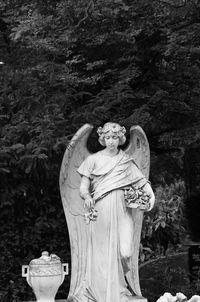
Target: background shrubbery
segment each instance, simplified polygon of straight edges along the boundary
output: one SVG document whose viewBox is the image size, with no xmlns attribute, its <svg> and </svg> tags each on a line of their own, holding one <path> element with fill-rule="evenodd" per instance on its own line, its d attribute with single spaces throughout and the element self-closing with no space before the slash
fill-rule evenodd
<svg viewBox="0 0 200 302">
<path fill-rule="evenodd" d="M 42 250 L 56 253 L 65 261 L 70 261 L 68 236 L 66 224 L 59 193 L 58 178 L 62 157 L 67 144 L 76 130 L 87 121 L 96 126 L 110 120 L 117 121 L 129 128 L 132 124 L 138 124 L 143 127 L 149 139 L 151 151 L 151 182 L 156 191 L 158 203 L 154 211 L 154 216 L 147 216 L 143 237 L 143 251 L 146 246 L 146 257 L 151 248 L 154 255 L 163 243 L 165 251 L 167 242 L 179 243 L 179 232 L 184 224 L 182 215 L 184 195 L 184 183 L 175 179 L 184 179 L 183 160 L 185 148 L 198 140 L 200 131 L 199 119 L 200 115 L 200 86 L 199 49 L 200 33 L 200 1 L 156 1 L 102 0 L 98 1 L 48 0 L 16 1 L 0 0 L 0 59 L 4 64 L 0 65 L 0 240 L 1 255 L 0 296 L 4 301 L 15 301 L 30 299 L 30 290 L 21 277 L 21 264 L 27 264 L 32 259 L 40 256 Z M 66 280 L 59 292 L 60 297 L 65 297 L 69 283 Z M 95 132 L 91 138 L 91 151 L 97 151 Z M 175 230 L 175 222 L 180 223 L 180 229 Z M 167 235 L 166 243 L 161 242 Z"/>
<path fill-rule="evenodd" d="M 165 255 L 169 247 L 171 254 L 178 250 L 181 251 L 181 246 L 185 239 L 187 233 L 188 235 L 188 224 L 186 219 L 185 206 L 186 195 L 184 182 L 180 180 L 175 180 L 175 182 L 165 186 L 159 185 L 155 190 L 156 201 L 155 205 L 153 209 L 150 213 L 146 213 L 144 217 L 144 221 L 143 225 L 141 247 L 140 257 L 140 261 L 142 262 L 149 259 L 154 258 Z"/>
</svg>

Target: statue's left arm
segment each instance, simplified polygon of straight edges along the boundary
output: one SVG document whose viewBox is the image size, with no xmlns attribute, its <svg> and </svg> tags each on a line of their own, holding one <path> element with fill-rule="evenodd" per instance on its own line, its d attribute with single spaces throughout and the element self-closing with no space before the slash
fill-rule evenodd
<svg viewBox="0 0 200 302">
<path fill-rule="evenodd" d="M 83 175 L 81 180 L 80 189 L 80 195 L 84 201 L 84 208 L 87 207 L 89 209 L 93 207 L 94 205 L 94 201 L 90 194 L 89 190 L 90 186 L 90 179 L 86 176 Z"/>
<path fill-rule="evenodd" d="M 155 202 L 155 196 L 150 184 L 150 183 L 147 179 L 145 175 L 143 174 L 141 170 L 133 160 L 133 165 L 132 165 L 134 173 L 137 179 L 138 177 L 138 182 L 132 185 L 133 187 L 140 188 L 149 196 L 149 208 L 146 210 L 148 211 L 152 210 L 153 207 Z"/>
</svg>

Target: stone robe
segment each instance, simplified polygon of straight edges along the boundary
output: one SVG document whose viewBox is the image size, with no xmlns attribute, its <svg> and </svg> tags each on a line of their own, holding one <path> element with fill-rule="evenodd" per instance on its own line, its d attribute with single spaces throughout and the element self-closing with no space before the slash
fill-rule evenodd
<svg viewBox="0 0 200 302">
<path fill-rule="evenodd" d="M 131 293 L 128 291 L 125 279 L 125 275 L 129 268 L 129 261 L 133 251 L 132 240 L 134 235 L 132 218 L 130 209 L 126 207 L 124 199 L 124 187 L 131 185 L 136 188 L 144 186 L 147 181 L 132 159 L 125 152 L 121 151 L 114 157 L 107 156 L 100 151 L 92 155 L 88 156 L 78 169 L 78 173 L 89 178 L 91 182 L 91 195 L 95 201 L 95 208 L 98 212 L 98 216 L 96 222 L 90 222 L 89 228 L 87 266 L 86 275 L 83 293 L 84 297 L 80 295 L 76 297 L 80 302 L 84 301 L 107 302 L 122 302 L 131 301 Z"/>
</svg>

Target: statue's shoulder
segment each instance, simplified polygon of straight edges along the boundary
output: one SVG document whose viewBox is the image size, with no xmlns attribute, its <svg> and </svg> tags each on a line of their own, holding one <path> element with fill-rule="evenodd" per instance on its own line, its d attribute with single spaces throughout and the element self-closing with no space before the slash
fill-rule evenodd
<svg viewBox="0 0 200 302">
<path fill-rule="evenodd" d="M 88 164 L 93 164 L 99 159 L 100 155 L 101 154 L 97 154 L 100 152 L 98 152 L 90 154 L 85 158 L 85 162 L 90 163 Z"/>
<path fill-rule="evenodd" d="M 124 160 L 132 160 L 132 158 L 129 154 L 122 150 L 121 149 L 119 155 L 121 155 L 122 156 Z"/>
<path fill-rule="evenodd" d="M 97 155 L 98 152 L 95 153 L 89 154 L 87 158 L 86 159 L 90 160 L 94 160 L 98 157 L 98 153 Z"/>
<path fill-rule="evenodd" d="M 121 150 L 120 150 L 119 154 L 123 155 L 124 156 L 128 156 L 128 155 L 125 151 Z"/>
</svg>

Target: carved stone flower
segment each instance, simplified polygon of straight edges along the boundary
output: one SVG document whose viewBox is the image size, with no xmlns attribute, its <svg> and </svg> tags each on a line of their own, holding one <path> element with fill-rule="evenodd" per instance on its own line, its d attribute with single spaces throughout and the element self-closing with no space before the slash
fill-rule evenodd
<svg viewBox="0 0 200 302">
<path fill-rule="evenodd" d="M 96 210 L 93 208 L 92 208 L 89 210 L 90 211 L 84 214 L 84 219 L 87 225 L 88 223 L 89 225 L 90 221 L 96 221 L 98 216 L 97 214 L 97 210 Z"/>
<path fill-rule="evenodd" d="M 141 189 L 134 189 L 133 187 L 129 187 L 124 189 L 124 195 L 125 201 L 127 205 L 127 207 L 136 208 L 140 207 L 142 209 L 148 209 L 149 205 L 149 201 L 150 197 Z"/>
</svg>

